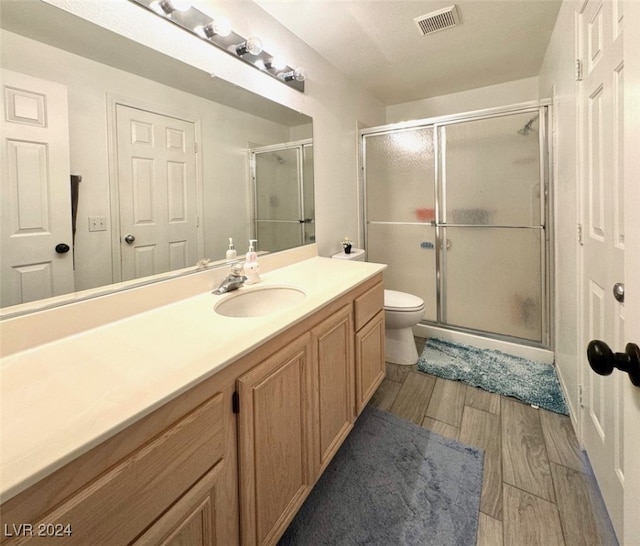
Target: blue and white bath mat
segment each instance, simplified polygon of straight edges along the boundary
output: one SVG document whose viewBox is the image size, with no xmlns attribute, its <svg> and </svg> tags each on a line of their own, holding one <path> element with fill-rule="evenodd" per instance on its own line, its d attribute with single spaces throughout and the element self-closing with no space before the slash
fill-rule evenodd
<svg viewBox="0 0 640 546">
<path fill-rule="evenodd" d="M 552 365 L 510 355 L 501 351 L 477 348 L 469 345 L 450 342 L 435 338 L 429 338 L 418 361 L 418 370 L 446 379 L 458 380 L 494 393 L 514 397 L 524 402 L 558 413 L 567 415 L 568 411 L 555 370 Z"/>
</svg>

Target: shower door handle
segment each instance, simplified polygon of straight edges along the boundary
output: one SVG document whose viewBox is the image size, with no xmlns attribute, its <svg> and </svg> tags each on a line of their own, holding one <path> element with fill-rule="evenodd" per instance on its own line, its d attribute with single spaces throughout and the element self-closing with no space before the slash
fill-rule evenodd
<svg viewBox="0 0 640 546">
<path fill-rule="evenodd" d="M 614 353 L 604 341 L 598 340 L 593 340 L 589 342 L 587 350 L 587 357 L 590 365 L 594 372 L 600 375 L 610 375 L 615 368 L 628 373 L 631 381 L 635 386 L 640 387 L 640 347 L 633 343 L 627 343 L 624 353 Z"/>
</svg>

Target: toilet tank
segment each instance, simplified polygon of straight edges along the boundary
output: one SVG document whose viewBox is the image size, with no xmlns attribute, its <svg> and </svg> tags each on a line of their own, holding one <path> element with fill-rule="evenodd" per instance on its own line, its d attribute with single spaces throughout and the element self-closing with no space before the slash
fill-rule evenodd
<svg viewBox="0 0 640 546">
<path fill-rule="evenodd" d="M 347 254 L 343 251 L 337 253 L 332 255 L 331 258 L 358 261 L 365 261 L 365 249 L 352 248 L 350 253 Z"/>
</svg>

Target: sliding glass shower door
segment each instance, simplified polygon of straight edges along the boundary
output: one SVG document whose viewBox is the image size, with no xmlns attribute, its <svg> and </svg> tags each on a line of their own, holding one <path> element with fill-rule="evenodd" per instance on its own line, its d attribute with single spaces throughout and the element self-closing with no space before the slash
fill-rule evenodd
<svg viewBox="0 0 640 546">
<path fill-rule="evenodd" d="M 367 219 L 366 248 L 369 261 L 391 264 L 385 272 L 385 288 L 405 291 L 419 296 L 426 302 L 424 320 L 433 321 L 437 320 L 436 295 L 436 245 L 435 210 L 436 202 L 434 137 L 433 126 L 381 134 L 366 140 L 366 215 Z"/>
<path fill-rule="evenodd" d="M 442 213 L 439 227 L 442 239 L 446 244 L 442 245 L 441 310 L 442 323 L 542 342 L 543 318 L 544 235 L 540 148 L 537 113 L 522 113 L 451 124 L 439 127 L 441 175 Z"/>
<path fill-rule="evenodd" d="M 420 127 L 364 134 L 366 242 L 369 260 L 389 264 L 385 279 L 386 287 L 414 293 L 424 298 L 427 308 L 424 321 L 443 326 L 548 344 L 547 252 L 545 183 L 546 179 L 545 134 L 546 107 L 468 119 L 443 120 Z"/>
</svg>

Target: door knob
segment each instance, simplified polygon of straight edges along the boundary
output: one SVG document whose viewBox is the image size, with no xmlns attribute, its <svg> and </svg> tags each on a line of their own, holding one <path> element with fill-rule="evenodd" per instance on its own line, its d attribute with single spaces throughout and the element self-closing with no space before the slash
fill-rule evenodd
<svg viewBox="0 0 640 546">
<path fill-rule="evenodd" d="M 62 243 L 60 243 L 55 246 L 55 249 L 56 253 L 61 254 L 67 253 L 70 249 L 69 245 Z"/>
<path fill-rule="evenodd" d="M 614 353 L 605 342 L 598 340 L 593 340 L 589 342 L 587 350 L 587 357 L 590 365 L 594 372 L 600 375 L 610 375 L 615 368 L 628 373 L 631 381 L 634 385 L 640 387 L 640 347 L 633 343 L 627 343 L 624 353 Z"/>
<path fill-rule="evenodd" d="M 124 237 L 124 241 L 128 244 L 132 244 L 135 240 L 135 236 L 131 234 L 129 234 Z"/>
<path fill-rule="evenodd" d="M 613 287 L 613 294 L 615 299 L 619 302 L 623 303 L 624 301 L 624 284 L 622 283 L 615 283 Z"/>
</svg>

